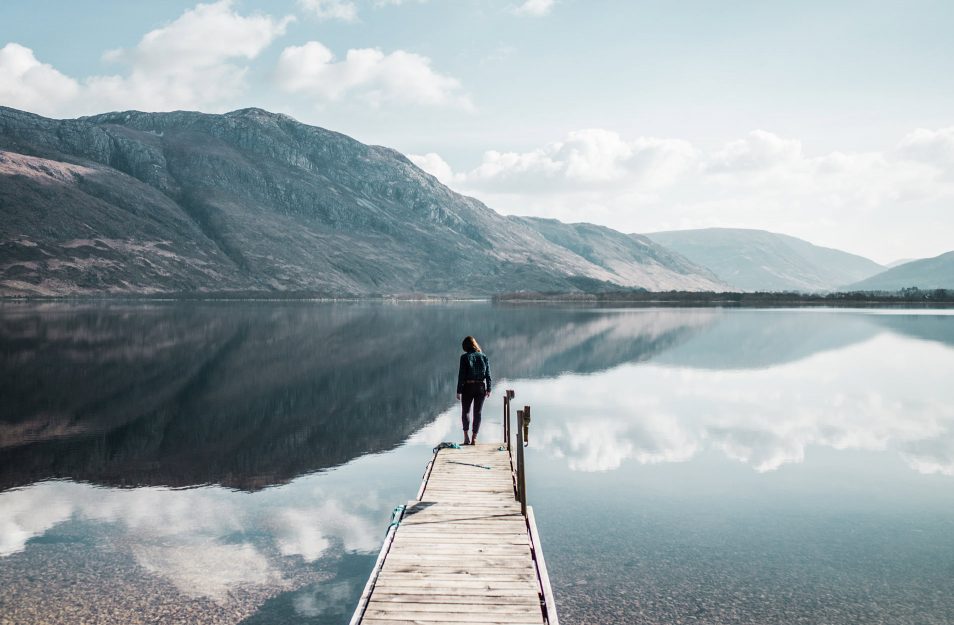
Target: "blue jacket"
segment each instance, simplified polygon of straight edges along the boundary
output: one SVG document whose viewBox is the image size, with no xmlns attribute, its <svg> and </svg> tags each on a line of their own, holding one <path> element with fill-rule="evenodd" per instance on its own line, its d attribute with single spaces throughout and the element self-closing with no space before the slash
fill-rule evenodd
<svg viewBox="0 0 954 625">
<path fill-rule="evenodd" d="M 488 393 L 491 388 L 491 378 L 489 361 L 486 355 L 481 352 L 469 352 L 461 355 L 460 360 L 457 388 L 457 393 L 462 393 L 464 388 L 465 381 L 469 381 L 476 380 L 485 382 Z"/>
</svg>

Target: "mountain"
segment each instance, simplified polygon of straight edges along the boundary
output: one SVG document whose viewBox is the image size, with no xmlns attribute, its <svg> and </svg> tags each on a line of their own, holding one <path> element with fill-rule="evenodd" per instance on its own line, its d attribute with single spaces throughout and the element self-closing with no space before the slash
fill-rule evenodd
<svg viewBox="0 0 954 625">
<path fill-rule="evenodd" d="M 680 276 L 683 290 L 721 290 L 731 289 L 709 270 L 698 265 L 641 235 L 628 235 L 606 227 L 587 223 L 577 223 L 567 224 L 554 219 L 519 217 L 509 217 L 512 222 L 528 226 L 543 236 L 546 240 L 569 250 L 590 262 L 627 280 L 653 291 L 664 291 L 672 288 L 674 272 Z"/>
<path fill-rule="evenodd" d="M 954 250 L 932 258 L 913 260 L 889 269 L 864 280 L 856 282 L 844 287 L 845 290 L 880 291 L 896 291 L 904 288 L 915 287 L 926 290 L 933 289 L 954 289 Z"/>
<path fill-rule="evenodd" d="M 834 249 L 817 246 L 798 238 L 761 230 L 718 228 L 658 232 L 645 235 L 654 241 L 709 269 L 722 280 L 738 288 L 749 291 L 800 291 L 809 292 L 833 290 L 842 285 L 867 278 L 883 270 L 882 266 L 866 258 Z"/>
<path fill-rule="evenodd" d="M 884 267 L 886 269 L 890 269 L 907 263 L 918 259 L 907 258 L 903 259 L 899 259 L 885 264 Z"/>
<path fill-rule="evenodd" d="M 544 237 L 530 225 L 503 217 L 480 202 L 451 191 L 395 150 L 361 143 L 346 136 L 256 108 L 223 114 L 115 112 L 72 120 L 54 120 L 0 106 L 0 208 L 4 217 L 0 230 L 0 294 L 53 295 L 119 293 L 283 292 L 334 295 L 429 293 L 472 295 L 524 290 L 566 291 L 627 287 L 696 289 L 716 287 L 712 279 L 687 272 L 688 260 L 666 265 L 666 252 L 647 242 L 646 268 L 598 264 Z"/>
</svg>

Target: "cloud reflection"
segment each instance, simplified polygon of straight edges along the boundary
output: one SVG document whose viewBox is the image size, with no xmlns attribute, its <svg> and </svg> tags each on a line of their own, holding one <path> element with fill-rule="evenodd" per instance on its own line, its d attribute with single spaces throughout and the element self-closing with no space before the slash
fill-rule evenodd
<svg viewBox="0 0 954 625">
<path fill-rule="evenodd" d="M 712 371 L 651 364 L 628 365 L 594 376 L 565 375 L 555 381 L 521 381 L 521 396 L 535 406 L 535 425 L 546 452 L 565 459 L 571 469 L 581 471 L 610 471 L 630 460 L 643 464 L 687 461 L 706 449 L 715 450 L 760 472 L 773 471 L 787 464 L 803 462 L 810 447 L 895 452 L 918 472 L 954 475 L 954 399 L 947 378 L 954 367 L 954 350 L 941 345 L 920 343 L 895 335 L 881 334 L 865 342 L 768 369 L 743 371 Z"/>
<path fill-rule="evenodd" d="M 341 551 L 373 552 L 379 547 L 380 521 L 376 508 L 367 504 L 376 500 L 372 492 L 369 500 L 341 500 L 333 494 L 325 493 L 312 476 L 280 489 L 271 489 L 253 496 L 216 486 L 183 491 L 165 488 L 109 489 L 68 482 L 48 482 L 0 493 L 0 558 L 25 550 L 30 539 L 41 536 L 59 524 L 73 521 L 82 524 L 91 522 L 108 530 L 110 538 L 103 548 L 128 553 L 146 572 L 163 577 L 189 598 L 207 598 L 225 606 L 231 594 L 244 589 L 268 590 L 269 595 L 292 588 L 288 571 L 304 564 Z M 293 505 L 294 501 L 321 502 L 311 506 Z M 314 572 L 313 566 L 303 570 Z"/>
</svg>

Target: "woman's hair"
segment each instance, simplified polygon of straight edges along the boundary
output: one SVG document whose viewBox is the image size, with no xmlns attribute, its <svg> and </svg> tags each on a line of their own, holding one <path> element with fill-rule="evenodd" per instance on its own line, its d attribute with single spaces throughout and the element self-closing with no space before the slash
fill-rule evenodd
<svg viewBox="0 0 954 625">
<path fill-rule="evenodd" d="M 482 351 L 476 339 L 472 336 L 468 336 L 463 339 L 462 343 L 462 347 L 465 352 L 480 352 Z"/>
</svg>

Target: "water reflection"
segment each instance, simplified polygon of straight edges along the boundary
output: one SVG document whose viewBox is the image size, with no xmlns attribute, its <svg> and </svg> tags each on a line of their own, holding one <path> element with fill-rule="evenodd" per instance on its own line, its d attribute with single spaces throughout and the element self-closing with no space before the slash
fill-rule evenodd
<svg viewBox="0 0 954 625">
<path fill-rule="evenodd" d="M 331 305 L 307 303 L 179 303 L 175 304 L 3 304 L 0 311 L 0 605 L 13 621 L 67 623 L 95 615 L 100 622 L 345 623 L 371 566 L 391 509 L 414 493 L 430 446 L 458 434 L 454 389 L 459 339 L 472 332 L 490 353 L 498 388 L 514 385 L 520 402 L 534 405 L 531 488 L 568 622 L 715 620 L 726 622 L 786 622 L 786 609 L 810 621 L 850 622 L 850 613 L 878 621 L 888 613 L 867 605 L 840 613 L 820 598 L 822 579 L 843 602 L 871 585 L 869 545 L 893 545 L 891 579 L 906 579 L 912 597 L 938 585 L 926 559 L 901 562 L 906 545 L 953 547 L 944 537 L 951 520 L 935 511 L 950 498 L 933 496 L 928 480 L 954 476 L 954 316 L 930 312 L 613 309 L 468 305 Z M 931 609 L 890 612 L 895 622 L 934 622 L 954 606 L 943 600 Z M 835 580 L 813 569 L 820 563 L 847 571 Z M 493 433 L 498 416 L 490 409 L 485 430 Z M 857 518 L 856 534 L 837 524 Z M 798 587 L 787 604 L 780 593 Z M 620 617 L 606 618 L 609 603 Z"/>
<path fill-rule="evenodd" d="M 457 346 L 463 333 L 485 337 L 485 349 L 494 354 L 495 376 L 509 378 L 550 376 L 569 371 L 589 373 L 652 357 L 705 327 L 718 314 L 713 311 L 608 315 L 593 311 L 493 309 L 488 306 L 354 306 L 235 304 L 161 306 L 8 306 L 0 318 L 0 347 L 5 355 L 0 365 L 0 449 L 0 489 L 58 476 L 114 486 L 219 484 L 250 490 L 289 480 L 297 475 L 341 464 L 363 454 L 392 449 L 453 402 Z"/>
<path fill-rule="evenodd" d="M 440 441 L 457 424 L 450 412 L 457 338 L 466 330 L 483 338 L 498 378 L 558 379 L 524 383 L 522 390 L 548 412 L 545 441 L 577 470 L 607 470 L 632 457 L 642 463 L 687 460 L 703 448 L 714 448 L 763 472 L 803 458 L 807 445 L 824 444 L 839 448 L 895 448 L 920 471 L 951 473 L 950 409 L 939 394 L 954 340 L 952 317 L 941 314 L 697 309 L 614 310 L 467 306 L 239 304 L 149 305 L 7 305 L 0 317 L 0 449 L 0 489 L 60 477 L 115 486 L 220 484 L 250 491 L 397 446 L 406 440 Z M 924 339 L 938 347 L 915 345 L 900 337 Z M 888 398 L 880 392 L 885 387 L 901 389 Z"/>
<path fill-rule="evenodd" d="M 954 475 L 954 395 L 947 389 L 950 372 L 954 370 L 954 350 L 936 345 L 919 345 L 887 333 L 834 353 L 820 353 L 794 363 L 751 371 L 714 371 L 656 365 L 617 368 L 596 378 L 565 375 L 556 385 L 538 381 L 524 382 L 522 391 L 535 397 L 538 413 L 547 415 L 540 427 L 544 449 L 565 459 L 571 469 L 587 471 L 616 469 L 628 458 L 642 464 L 685 461 L 706 450 L 716 450 L 763 473 L 803 459 L 814 445 L 843 450 L 884 450 L 900 455 L 915 471 Z"/>
</svg>

